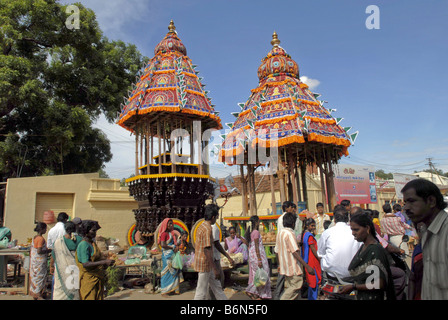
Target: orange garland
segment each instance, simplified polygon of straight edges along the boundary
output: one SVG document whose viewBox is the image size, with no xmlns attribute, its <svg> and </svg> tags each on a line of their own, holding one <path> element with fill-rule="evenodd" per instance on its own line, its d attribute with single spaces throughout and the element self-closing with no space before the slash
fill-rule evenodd
<svg viewBox="0 0 448 320">
<path fill-rule="evenodd" d="M 279 147 L 290 144 L 295 143 L 305 143 L 305 140 L 303 136 L 294 136 L 290 137 L 286 137 L 276 140 L 263 140 L 257 137 L 252 142 L 252 147 L 258 144 L 259 147 L 269 148 L 272 147 Z M 343 146 L 342 153 L 346 156 L 348 156 L 348 147 L 350 146 L 350 142 L 348 140 L 334 137 L 327 137 L 314 133 L 310 133 L 308 136 L 308 141 L 314 141 L 329 144 L 339 145 Z M 243 148 L 240 144 L 237 148 L 226 150 L 220 149 L 220 155 L 221 159 L 238 155 L 245 150 Z"/>
<path fill-rule="evenodd" d="M 323 143 L 328 144 L 341 145 L 346 147 L 350 146 L 350 142 L 348 140 L 335 137 L 326 137 L 316 133 L 310 133 L 308 136 L 308 140 L 310 141 L 314 141 Z"/>
<path fill-rule="evenodd" d="M 324 119 L 313 117 L 308 116 L 304 116 L 305 119 L 309 119 L 314 122 L 318 122 L 326 124 L 334 124 L 337 122 L 333 119 Z"/>
<path fill-rule="evenodd" d="M 262 120 L 255 122 L 255 125 L 260 126 L 264 124 L 270 124 L 277 123 L 285 121 L 293 120 L 297 118 L 298 116 L 298 114 L 293 114 L 295 115 L 290 115 L 279 118 L 269 119 Z"/>
</svg>

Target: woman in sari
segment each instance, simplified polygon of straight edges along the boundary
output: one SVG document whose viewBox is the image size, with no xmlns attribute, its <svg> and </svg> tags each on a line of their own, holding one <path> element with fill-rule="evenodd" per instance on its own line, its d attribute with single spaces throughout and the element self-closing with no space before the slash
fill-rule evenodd
<svg viewBox="0 0 448 320">
<path fill-rule="evenodd" d="M 55 241 L 52 253 L 54 264 L 54 277 L 53 300 L 79 300 L 79 282 L 77 277 L 75 278 L 74 274 L 76 266 L 76 260 L 75 255 L 78 244 L 82 241 L 82 237 L 78 235 L 75 235 L 76 230 L 76 226 L 73 222 L 69 221 L 65 223 L 65 228 L 66 234 Z"/>
<path fill-rule="evenodd" d="M 30 254 L 30 295 L 36 300 L 44 300 L 46 295 L 46 289 L 48 269 L 47 266 L 48 255 L 52 250 L 47 248 L 45 240 L 43 236 L 47 230 L 47 225 L 42 222 L 38 222 L 34 230 L 37 234 L 33 239 Z"/>
<path fill-rule="evenodd" d="M 249 249 L 249 276 L 248 285 L 245 291 L 248 296 L 253 300 L 272 299 L 271 290 L 270 276 L 269 276 L 266 283 L 264 287 L 256 287 L 254 284 L 254 277 L 258 269 L 261 268 L 269 275 L 270 275 L 270 271 L 269 265 L 259 230 L 259 220 L 258 216 L 253 216 L 250 218 L 251 226 L 246 232 L 246 237 L 245 242 Z"/>
<path fill-rule="evenodd" d="M 96 236 L 97 231 L 101 228 L 97 221 L 89 220 L 84 220 L 80 228 L 80 232 L 83 239 L 77 246 L 75 258 L 76 258 L 76 263 L 79 269 L 79 288 L 80 300 L 104 300 L 104 288 L 106 275 L 105 270 L 107 267 L 113 265 L 114 260 L 108 259 L 103 259 L 101 252 L 94 240 Z"/>
<path fill-rule="evenodd" d="M 306 277 L 306 281 L 308 285 L 308 300 L 317 300 L 318 295 L 318 291 L 319 285 L 321 281 L 321 269 L 320 260 L 317 253 L 318 248 L 314 233 L 316 229 L 316 225 L 315 220 L 311 218 L 305 221 L 305 231 L 303 235 L 301 253 L 302 259 L 309 265 L 314 269 L 314 275 L 311 275 L 305 267 L 304 269 Z"/>
<path fill-rule="evenodd" d="M 243 255 L 243 262 L 246 263 L 248 259 L 248 249 L 246 245 L 243 241 L 241 237 L 236 234 L 236 230 L 235 227 L 231 227 L 230 226 L 229 231 L 230 236 L 225 239 L 224 249 L 230 254 L 242 253 Z"/>
<path fill-rule="evenodd" d="M 175 255 L 179 249 L 178 244 L 179 240 L 177 235 L 174 230 L 174 224 L 171 218 L 167 218 L 162 221 L 159 231 L 160 236 L 158 242 L 162 249 L 162 261 L 161 284 L 161 293 L 163 297 L 168 297 L 170 293 L 176 294 L 180 294 L 179 288 L 179 284 L 183 281 L 183 277 L 180 269 L 176 269 L 172 267 L 172 261 Z"/>
<path fill-rule="evenodd" d="M 395 300 L 395 296 L 394 285 L 388 257 L 386 251 L 377 239 L 374 225 L 371 217 L 366 214 L 360 213 L 351 217 L 350 224 L 354 238 L 363 244 L 353 258 L 348 268 L 351 275 L 354 281 L 354 285 L 347 285 L 343 287 L 340 293 L 348 293 L 355 290 L 357 300 L 391 300 Z"/>
</svg>

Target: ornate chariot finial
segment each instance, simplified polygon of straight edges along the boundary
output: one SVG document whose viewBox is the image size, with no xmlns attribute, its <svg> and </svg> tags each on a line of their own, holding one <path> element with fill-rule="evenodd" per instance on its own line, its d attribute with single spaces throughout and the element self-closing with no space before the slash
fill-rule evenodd
<svg viewBox="0 0 448 320">
<path fill-rule="evenodd" d="M 276 32 L 274 30 L 274 34 L 273 32 L 272 38 L 271 45 L 275 47 L 279 46 L 280 42 L 280 39 L 279 41 L 278 36 Z"/>
<path fill-rule="evenodd" d="M 169 33 L 174 33 L 176 29 L 175 25 L 174 24 L 173 20 L 171 20 L 169 25 L 168 27 Z"/>
</svg>

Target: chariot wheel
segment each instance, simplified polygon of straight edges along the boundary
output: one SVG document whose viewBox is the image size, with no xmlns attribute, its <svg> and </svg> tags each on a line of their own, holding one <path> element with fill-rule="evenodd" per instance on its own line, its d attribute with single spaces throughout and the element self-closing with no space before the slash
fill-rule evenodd
<svg viewBox="0 0 448 320">
<path fill-rule="evenodd" d="M 190 240 L 190 233 L 187 226 L 186 225 L 182 220 L 175 218 L 169 218 L 173 221 L 174 227 L 174 231 L 176 235 L 177 235 L 179 239 L 182 231 L 186 231 L 187 233 L 187 242 L 191 241 Z M 161 245 L 158 245 L 158 241 L 161 235 L 160 233 L 159 235 L 159 231 L 161 224 L 160 222 L 154 234 L 154 243 L 153 248 L 159 247 L 157 248 L 161 249 Z"/>
<path fill-rule="evenodd" d="M 191 230 L 192 242 L 193 247 L 195 246 L 196 236 L 197 231 L 199 227 L 205 220 L 203 217 L 202 219 L 198 220 L 193 226 Z M 223 236 L 222 231 L 218 223 L 215 223 L 219 230 L 219 235 L 220 243 L 223 239 Z"/>
</svg>

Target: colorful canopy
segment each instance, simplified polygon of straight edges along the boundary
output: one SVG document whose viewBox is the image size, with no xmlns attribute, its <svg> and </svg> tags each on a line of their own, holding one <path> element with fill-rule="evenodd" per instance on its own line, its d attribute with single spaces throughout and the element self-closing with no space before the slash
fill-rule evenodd
<svg viewBox="0 0 448 320">
<path fill-rule="evenodd" d="M 230 131 L 225 137 L 220 152 L 221 161 L 231 164 L 231 157 L 240 154 L 246 150 L 248 143 L 253 147 L 263 147 L 267 148 L 275 146 L 281 147 L 292 144 L 322 144 L 335 146 L 339 154 L 349 155 L 347 149 L 352 143 L 351 137 L 346 133 L 345 129 L 338 125 L 339 119 L 332 118 L 330 110 L 323 107 L 323 101 L 316 100 L 319 95 L 310 91 L 308 86 L 300 81 L 298 65 L 283 48 L 279 46 L 280 41 L 274 31 L 272 42 L 273 48 L 263 60 L 258 70 L 259 86 L 251 91 L 251 95 L 246 103 L 240 103 L 241 113 L 233 113 L 237 118 L 235 122 L 228 124 Z"/>
<path fill-rule="evenodd" d="M 171 119 L 177 117 L 181 119 L 200 120 L 204 127 L 220 129 L 222 128 L 218 114 L 211 103 L 211 99 L 207 96 L 208 92 L 203 90 L 203 85 L 191 60 L 186 54 L 186 48 L 178 37 L 172 20 L 167 35 L 156 47 L 154 51 L 155 56 L 151 59 L 139 77 L 132 91 L 122 107 L 117 123 L 128 130 L 133 131 L 137 123 L 143 119 L 150 120 L 160 120 L 161 113 Z"/>
</svg>

